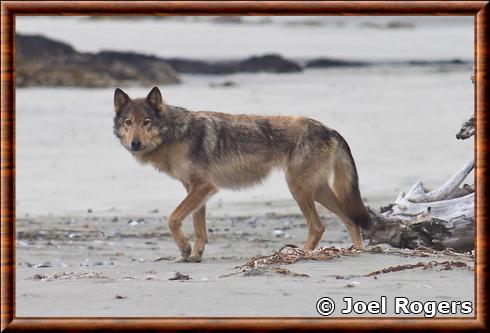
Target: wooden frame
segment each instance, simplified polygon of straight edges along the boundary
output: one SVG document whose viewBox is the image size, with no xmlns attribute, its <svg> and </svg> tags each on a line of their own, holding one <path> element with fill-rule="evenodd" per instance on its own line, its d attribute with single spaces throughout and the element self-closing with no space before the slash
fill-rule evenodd
<svg viewBox="0 0 490 333">
<path fill-rule="evenodd" d="M 486 195 L 488 191 L 488 154 L 489 148 L 486 134 L 489 133 L 488 118 L 489 14 L 489 1 L 226 1 L 167 1 L 163 2 L 149 1 L 134 2 L 126 1 L 75 1 L 71 2 L 55 1 L 4 1 L 1 5 L 1 184 L 1 329 L 46 331 L 56 329 L 75 331 L 100 329 L 104 330 L 137 329 L 151 330 L 172 329 L 202 329 L 206 328 L 225 329 L 321 329 L 385 329 L 389 327 L 400 330 L 411 328 L 430 328 L 444 331 L 466 329 L 488 330 L 488 310 L 486 297 L 488 239 Z M 175 318 L 15 318 L 15 68 L 14 57 L 15 15 L 121 15 L 337 15 L 470 15 L 475 17 L 475 61 L 476 75 L 475 98 L 476 134 L 476 247 L 476 318 L 422 319 L 378 318 L 374 321 L 351 318 L 282 318 L 278 320 L 271 318 L 187 318 L 183 319 Z"/>
</svg>

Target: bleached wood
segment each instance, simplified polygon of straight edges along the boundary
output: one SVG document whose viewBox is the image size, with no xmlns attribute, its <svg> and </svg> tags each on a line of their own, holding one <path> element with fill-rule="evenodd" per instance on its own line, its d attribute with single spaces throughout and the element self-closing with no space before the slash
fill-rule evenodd
<svg viewBox="0 0 490 333">
<path fill-rule="evenodd" d="M 406 197 L 396 201 L 390 211 L 387 212 L 383 215 L 389 218 L 396 218 L 404 221 L 415 220 L 424 220 L 428 218 L 436 218 L 446 221 L 450 221 L 455 218 L 463 216 L 470 218 L 474 218 L 474 192 L 463 196 L 455 198 L 444 200 L 428 202 L 412 202 L 406 199 Z"/>
<path fill-rule="evenodd" d="M 474 219 L 474 186 L 465 184 L 462 189 L 459 186 L 474 168 L 474 159 L 467 163 L 454 175 L 440 187 L 429 192 L 426 192 L 421 181 L 416 182 L 407 193 L 400 193 L 389 210 L 382 214 L 386 217 L 412 223 L 418 223 L 433 218 L 439 219 L 449 222 L 456 218 L 464 217 L 470 219 Z"/>
<path fill-rule="evenodd" d="M 473 169 L 474 167 L 474 160 L 471 160 L 465 165 L 454 175 L 441 186 L 438 188 L 426 193 L 423 188 L 422 182 L 417 182 L 410 190 L 405 197 L 409 201 L 417 203 L 438 201 L 447 199 L 451 199 L 460 196 L 462 193 L 462 189 L 459 188 L 459 186 Z"/>
</svg>

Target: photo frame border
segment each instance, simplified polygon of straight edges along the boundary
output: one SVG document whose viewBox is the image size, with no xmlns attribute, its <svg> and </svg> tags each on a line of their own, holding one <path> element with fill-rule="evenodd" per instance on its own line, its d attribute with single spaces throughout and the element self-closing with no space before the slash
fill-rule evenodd
<svg viewBox="0 0 490 333">
<path fill-rule="evenodd" d="M 1 5 L 1 308 L 1 330 L 18 331 L 33 331 L 144 330 L 151 331 L 164 330 L 244 329 L 280 330 L 334 329 L 339 330 L 382 329 L 410 330 L 421 328 L 443 331 L 469 329 L 485 331 L 488 327 L 488 303 L 486 299 L 488 276 L 488 212 L 486 208 L 488 187 L 488 160 L 489 148 L 487 136 L 490 131 L 488 124 L 489 14 L 489 1 L 164 1 L 3 1 Z M 219 318 L 175 317 L 92 317 L 15 317 L 15 17 L 23 15 L 72 15 L 157 15 L 161 16 L 178 15 L 306 15 L 350 15 L 354 16 L 381 15 L 429 15 L 474 16 L 475 36 L 474 54 L 475 58 L 475 193 L 476 227 L 475 246 L 475 316 L 471 318 L 413 318 L 379 317 L 371 318 L 275 317 Z"/>
</svg>

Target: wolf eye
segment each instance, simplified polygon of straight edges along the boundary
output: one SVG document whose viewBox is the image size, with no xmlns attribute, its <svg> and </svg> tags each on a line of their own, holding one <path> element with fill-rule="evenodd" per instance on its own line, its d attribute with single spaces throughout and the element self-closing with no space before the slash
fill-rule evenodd
<svg viewBox="0 0 490 333">
<path fill-rule="evenodd" d="M 150 119 L 148 118 L 143 121 L 143 126 L 146 126 L 150 124 Z"/>
<path fill-rule="evenodd" d="M 131 126 L 132 125 L 132 121 L 130 119 L 126 119 L 125 121 L 124 119 L 124 124 L 127 126 Z"/>
</svg>

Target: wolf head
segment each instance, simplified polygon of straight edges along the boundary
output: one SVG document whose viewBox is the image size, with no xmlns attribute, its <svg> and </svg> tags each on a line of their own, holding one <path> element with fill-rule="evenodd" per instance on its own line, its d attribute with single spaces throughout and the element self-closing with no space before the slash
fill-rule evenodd
<svg viewBox="0 0 490 333">
<path fill-rule="evenodd" d="M 134 154 L 142 154 L 153 151 L 161 145 L 162 139 L 160 133 L 163 126 L 163 122 L 162 118 L 165 111 L 165 104 L 158 88 L 154 87 L 147 96 L 146 98 L 132 99 L 123 91 L 119 88 L 115 89 L 114 98 L 115 115 L 114 120 L 114 132 L 124 147 Z"/>
</svg>

